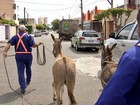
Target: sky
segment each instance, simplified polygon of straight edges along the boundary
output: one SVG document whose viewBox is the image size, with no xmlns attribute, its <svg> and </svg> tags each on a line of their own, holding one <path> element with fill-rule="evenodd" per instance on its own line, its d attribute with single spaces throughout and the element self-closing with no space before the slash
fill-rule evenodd
<svg viewBox="0 0 140 105">
<path fill-rule="evenodd" d="M 69 17 L 72 18 L 76 18 L 81 16 L 81 12 L 80 7 L 81 0 L 15 0 L 17 7 L 16 12 L 19 16 L 17 17 L 22 18 L 24 17 L 24 6 L 26 10 L 26 17 L 28 12 L 29 16 L 29 18 L 35 18 L 36 20 L 40 17 L 48 17 L 48 22 L 50 25 L 52 21 L 56 19 L 60 19 L 61 20 L 63 18 L 68 19 Z M 92 10 L 96 7 L 94 6 L 98 6 L 98 9 L 107 9 L 111 7 L 107 0 L 83 0 L 83 12 L 86 13 L 89 9 L 90 11 Z M 124 0 L 113 0 L 113 7 L 119 6 L 124 4 Z"/>
</svg>

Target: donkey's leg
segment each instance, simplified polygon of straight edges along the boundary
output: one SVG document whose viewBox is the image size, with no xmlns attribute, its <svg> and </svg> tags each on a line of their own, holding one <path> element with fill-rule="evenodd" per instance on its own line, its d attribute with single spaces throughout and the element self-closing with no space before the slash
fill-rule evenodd
<svg viewBox="0 0 140 105">
<path fill-rule="evenodd" d="M 64 91 L 64 84 L 62 84 L 61 88 L 61 92 L 60 97 L 61 103 L 63 103 L 63 99 L 62 99 Z"/>
<path fill-rule="evenodd" d="M 52 85 L 53 89 L 53 101 L 56 101 L 56 92 L 55 83 L 53 81 Z"/>
<path fill-rule="evenodd" d="M 67 90 L 68 90 L 68 94 L 70 99 L 71 105 L 76 105 L 77 103 L 75 99 L 74 93 L 73 95 L 74 89 L 75 81 L 70 81 L 70 80 L 66 82 Z"/>
<path fill-rule="evenodd" d="M 63 86 L 59 83 L 58 82 L 56 86 L 55 84 L 56 90 L 57 101 L 57 105 L 61 105 L 62 103 L 62 101 L 60 96 L 61 86 Z"/>
</svg>

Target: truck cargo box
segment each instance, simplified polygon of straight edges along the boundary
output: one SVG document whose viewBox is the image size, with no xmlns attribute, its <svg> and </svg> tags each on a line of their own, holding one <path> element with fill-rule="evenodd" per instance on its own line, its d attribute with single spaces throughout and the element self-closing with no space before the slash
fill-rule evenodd
<svg viewBox="0 0 140 105">
<path fill-rule="evenodd" d="M 79 26 L 78 27 L 79 21 L 79 20 L 65 19 L 64 19 L 60 21 L 59 26 L 59 38 L 62 37 L 65 39 L 67 39 L 71 38 L 76 31 L 77 31 Z"/>
</svg>

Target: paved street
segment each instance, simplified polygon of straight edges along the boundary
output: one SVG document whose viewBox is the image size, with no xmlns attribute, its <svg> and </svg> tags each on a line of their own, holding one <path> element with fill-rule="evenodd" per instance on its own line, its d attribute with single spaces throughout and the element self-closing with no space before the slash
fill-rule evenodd
<svg viewBox="0 0 140 105">
<path fill-rule="evenodd" d="M 27 87 L 27 91 L 25 95 L 24 96 L 25 100 L 23 100 L 23 104 L 22 103 L 22 98 L 10 89 L 7 79 L 3 61 L 2 53 L 0 53 L 0 81 L 0 105 L 54 105 L 52 91 L 52 80 L 53 82 L 52 72 L 51 68 L 54 62 L 54 57 L 47 49 L 46 51 L 46 55 L 47 61 L 45 65 L 41 66 L 37 64 L 36 55 L 36 49 L 33 49 L 33 56 L 34 56 L 32 68 L 33 70 L 32 80 L 31 84 Z M 101 92 L 102 88 L 100 82 L 100 81 L 97 76 L 98 72 L 101 68 L 100 67 L 100 53 L 101 52 L 97 53 L 93 51 L 89 51 L 83 50 L 78 52 L 73 48 L 70 47 L 70 41 L 63 41 L 62 44 L 62 51 L 64 54 L 69 56 L 74 59 L 77 69 L 77 76 L 76 80 L 75 91 L 74 91 L 76 99 L 78 103 L 78 105 L 93 105 L 96 101 Z M 17 73 L 15 61 L 14 56 L 10 57 L 6 57 L 6 64 L 8 71 L 9 76 L 12 87 L 18 92 L 20 92 L 20 91 L 17 79 Z M 42 37 L 35 37 L 35 41 L 38 42 L 38 41 L 42 41 L 49 50 L 52 51 L 52 46 L 53 42 L 50 36 L 50 35 L 45 36 L 44 34 Z M 63 105 L 68 105 L 69 101 L 66 88 L 63 97 Z M 12 46 L 8 53 L 10 55 L 14 54 L 14 49 Z M 40 53 L 42 56 L 42 48 L 40 45 Z M 0 46 L 7 44 L 5 43 L 0 43 Z M 2 51 L 2 48 L 0 48 L 0 52 Z M 55 36 L 57 36 L 56 33 Z"/>
</svg>

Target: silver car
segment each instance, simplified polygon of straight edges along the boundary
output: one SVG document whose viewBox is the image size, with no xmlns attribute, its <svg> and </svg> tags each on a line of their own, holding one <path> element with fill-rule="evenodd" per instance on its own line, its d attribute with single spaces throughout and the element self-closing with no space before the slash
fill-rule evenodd
<svg viewBox="0 0 140 105">
<path fill-rule="evenodd" d="M 41 37 L 42 35 L 43 34 L 39 31 L 37 31 L 34 33 L 34 37 Z"/>
<path fill-rule="evenodd" d="M 78 31 L 77 31 L 71 39 L 71 47 L 75 47 L 77 52 L 78 50 L 79 52 L 79 49 L 87 48 L 90 49 L 96 49 L 94 50 L 98 52 L 100 47 L 100 43 L 101 37 L 100 33 L 97 32 L 93 30 L 80 30 Z"/>
</svg>

